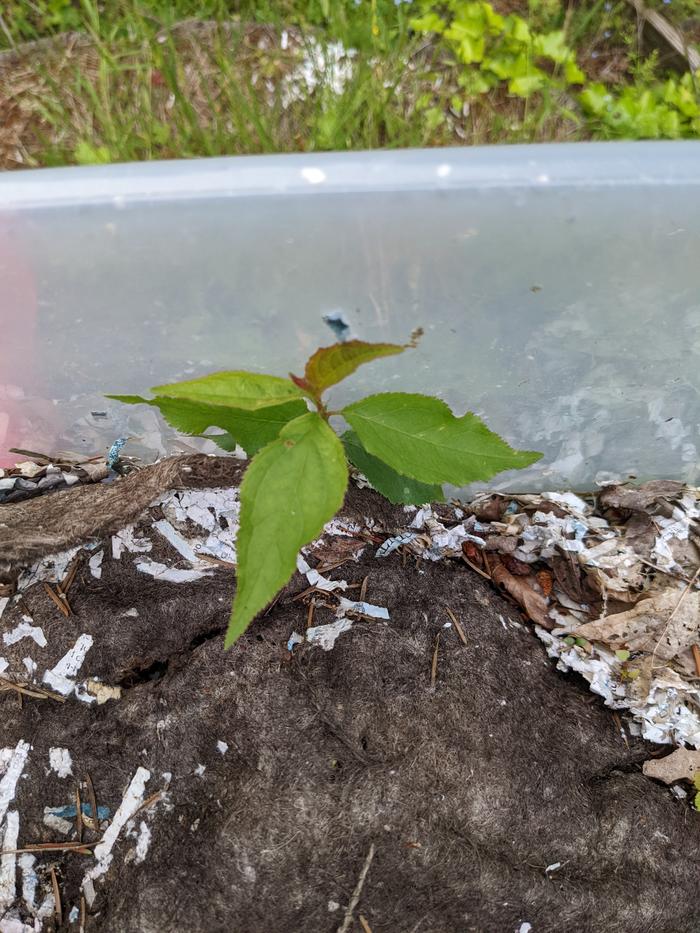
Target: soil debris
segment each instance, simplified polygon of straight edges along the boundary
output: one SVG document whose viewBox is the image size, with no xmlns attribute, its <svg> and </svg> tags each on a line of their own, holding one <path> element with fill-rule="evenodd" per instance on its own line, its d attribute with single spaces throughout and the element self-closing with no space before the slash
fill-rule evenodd
<svg viewBox="0 0 700 933">
<path fill-rule="evenodd" d="M 299 570 L 276 601 L 229 653 L 221 647 L 236 580 L 230 568 L 207 563 L 208 574 L 176 583 L 138 570 L 144 559 L 173 570 L 198 570 L 204 551 L 236 557 L 237 501 L 225 473 L 240 463 L 201 457 L 196 488 L 180 482 L 173 492 L 158 488 L 146 506 L 117 523 L 111 504 L 98 535 L 70 537 L 65 550 L 38 558 L 18 575 L 16 595 L 4 598 L 2 635 L 38 628 L 46 641 L 28 636 L 2 640 L 1 678 L 30 693 L 0 692 L 4 747 L 0 748 L 0 923 L 11 930 L 55 930 L 58 916 L 99 931 L 268 930 L 271 915 L 279 929 L 337 930 L 347 918 L 364 929 L 449 931 L 578 929 L 614 933 L 650 927 L 694 933 L 700 922 L 696 893 L 700 843 L 690 805 L 641 774 L 654 750 L 643 738 L 700 743 L 698 678 L 686 669 L 687 637 L 674 634 L 679 651 L 671 657 L 581 630 L 652 602 L 662 617 L 671 605 L 695 605 L 694 553 L 688 539 L 697 513 L 697 490 L 678 490 L 669 516 L 652 500 L 655 535 L 642 555 L 626 541 L 633 513 L 602 514 L 593 501 L 554 494 L 416 510 L 390 506 L 368 489 L 351 489 L 341 514 L 300 557 Z M 524 623 L 528 613 L 494 585 L 504 572 L 532 589 L 552 628 L 536 630 L 561 667 L 579 669 L 613 708 L 630 710 L 624 740 L 612 716 L 574 680 L 558 673 Z M 23 529 L 33 501 L 2 506 L 0 516 Z M 42 587 L 70 589 L 71 616 L 64 618 Z M 666 571 L 642 563 L 664 535 Z M 614 542 L 603 568 L 590 553 L 607 541 Z M 128 491 L 144 470 L 103 487 Z M 615 577 L 614 553 L 623 568 L 619 591 L 603 581 Z M 89 487 L 71 491 L 82 515 Z M 399 538 L 398 547 L 378 561 L 376 549 Z M 99 577 L 89 559 L 103 551 Z M 527 574 L 514 573 L 510 558 L 527 567 Z M 45 496 L 49 516 L 60 494 Z M 64 702 L 40 702 L 41 690 Z M 667 757 L 669 775 L 683 771 Z M 465 547 L 479 573 L 465 565 Z"/>
</svg>

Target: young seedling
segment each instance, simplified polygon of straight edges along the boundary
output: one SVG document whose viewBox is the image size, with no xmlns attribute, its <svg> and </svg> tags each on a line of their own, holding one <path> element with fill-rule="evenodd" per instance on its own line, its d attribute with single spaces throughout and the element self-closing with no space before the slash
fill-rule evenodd
<svg viewBox="0 0 700 933">
<path fill-rule="evenodd" d="M 138 396 L 108 396 L 128 404 L 145 403 L 156 407 L 176 430 L 199 436 L 214 426 L 226 432 L 210 437 L 227 451 L 239 444 L 251 458 L 240 488 L 240 527 L 237 540 L 237 589 L 225 644 L 230 647 L 291 577 L 299 550 L 314 539 L 342 505 L 348 481 L 348 463 L 360 470 L 377 490 L 394 503 L 419 504 L 443 499 L 442 483 L 461 485 L 489 479 L 503 470 L 527 467 L 542 456 L 536 452 L 514 450 L 471 412 L 457 418 L 443 400 L 419 394 L 391 392 L 372 395 L 336 411 L 327 407 L 325 392 L 366 363 L 414 348 L 420 331 L 406 344 L 375 343 L 353 340 L 318 349 L 307 362 L 303 376 L 284 378 L 241 371 L 221 372 L 196 379 L 152 388 L 155 398 L 148 400 Z M 342 417 L 351 428 L 338 437 L 329 419 Z"/>
</svg>

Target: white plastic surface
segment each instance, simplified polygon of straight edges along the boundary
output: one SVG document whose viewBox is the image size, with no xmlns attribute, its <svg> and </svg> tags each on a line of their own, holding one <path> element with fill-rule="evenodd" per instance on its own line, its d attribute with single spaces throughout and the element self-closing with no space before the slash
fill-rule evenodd
<svg viewBox="0 0 700 933">
<path fill-rule="evenodd" d="M 119 435 L 131 434 L 144 456 L 155 456 L 172 443 L 153 409 L 120 407 L 101 398 L 103 392 L 143 393 L 152 385 L 228 367 L 280 373 L 300 372 L 307 354 L 335 339 L 321 316 L 342 310 L 357 337 L 404 341 L 417 325 L 427 331 L 419 349 L 363 368 L 335 393 L 339 403 L 378 390 L 424 391 L 441 395 L 459 412 L 475 410 L 514 445 L 545 451 L 546 459 L 520 475 L 499 477 L 493 485 L 521 489 L 589 486 L 603 475 L 697 479 L 700 407 L 700 142 L 590 144 L 256 157 L 34 171 L 0 175 L 0 459 L 10 446 L 99 453 Z"/>
</svg>

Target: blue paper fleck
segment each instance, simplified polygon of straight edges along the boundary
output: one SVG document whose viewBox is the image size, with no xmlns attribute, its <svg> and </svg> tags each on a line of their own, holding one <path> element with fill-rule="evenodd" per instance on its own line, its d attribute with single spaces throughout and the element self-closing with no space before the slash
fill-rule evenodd
<svg viewBox="0 0 700 933">
<path fill-rule="evenodd" d="M 47 808 L 47 812 L 64 819 L 74 819 L 77 814 L 77 807 L 73 804 L 60 807 Z M 99 821 L 109 819 L 111 811 L 106 806 L 97 806 L 97 813 Z M 81 808 L 82 815 L 92 819 L 92 808 L 90 804 L 82 803 Z"/>
<path fill-rule="evenodd" d="M 126 445 L 128 438 L 121 437 L 114 442 L 110 448 L 107 457 L 107 465 L 113 470 L 119 462 L 122 449 Z"/>
<path fill-rule="evenodd" d="M 323 314 L 323 320 L 329 327 L 340 342 L 345 342 L 350 336 L 351 327 L 342 311 L 338 310 Z"/>
</svg>

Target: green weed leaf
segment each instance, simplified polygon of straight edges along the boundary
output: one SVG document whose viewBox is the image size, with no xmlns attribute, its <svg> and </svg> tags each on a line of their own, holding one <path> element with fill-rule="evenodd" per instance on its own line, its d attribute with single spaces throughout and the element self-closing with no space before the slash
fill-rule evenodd
<svg viewBox="0 0 700 933">
<path fill-rule="evenodd" d="M 382 461 L 367 452 L 354 431 L 346 431 L 341 438 L 348 458 L 353 465 L 365 475 L 375 489 L 393 503 L 421 505 L 430 502 L 444 500 L 442 486 L 435 484 L 424 484 L 397 472 Z"/>
<path fill-rule="evenodd" d="M 206 435 L 225 450 L 233 450 L 238 443 L 251 458 L 256 452 L 278 436 L 281 429 L 285 424 L 307 411 L 304 400 L 296 399 L 281 404 L 252 410 L 235 408 L 223 405 L 214 405 L 187 398 L 182 399 L 159 397 L 150 400 L 137 396 L 110 395 L 106 397 L 129 404 L 145 404 L 158 408 L 164 417 L 176 430 L 189 435 L 203 436 L 210 427 L 217 427 L 225 431 L 225 435 Z"/>
<path fill-rule="evenodd" d="M 563 63 L 571 57 L 571 49 L 566 45 L 565 33 L 562 31 L 556 31 L 545 34 L 540 34 L 535 37 L 534 42 L 534 50 L 536 55 L 545 57 L 557 63 Z"/>
<path fill-rule="evenodd" d="M 196 379 L 155 387 L 150 390 L 156 395 L 174 398 L 186 398 L 210 404 L 229 406 L 235 408 L 253 410 L 269 406 L 278 405 L 289 400 L 303 397 L 301 390 L 288 379 L 276 376 L 256 374 L 243 371 L 217 372 L 216 373 Z"/>
<path fill-rule="evenodd" d="M 314 392 L 320 394 L 331 386 L 336 384 L 354 372 L 363 364 L 379 358 L 399 354 L 405 350 L 407 346 L 387 343 L 371 343 L 358 340 L 351 340 L 344 343 L 337 343 L 331 346 L 320 348 L 311 356 L 306 365 L 304 379 Z"/>
<path fill-rule="evenodd" d="M 299 549 L 316 537 L 341 506 L 347 484 L 348 472 L 342 444 L 330 427 L 316 412 L 308 412 L 283 427 L 278 438 L 261 450 L 250 463 L 240 488 L 241 509 L 240 528 L 237 541 L 238 561 L 237 590 L 225 646 L 230 647 L 293 574 Z"/>
<path fill-rule="evenodd" d="M 435 12 L 429 11 L 424 16 L 412 18 L 409 22 L 410 28 L 416 32 L 423 33 L 427 33 L 431 32 L 440 33 L 444 31 L 446 25 L 443 19 Z"/>
<path fill-rule="evenodd" d="M 342 413 L 356 433 L 366 450 L 399 472 L 425 483 L 450 483 L 462 485 L 478 480 L 487 480 L 501 471 L 528 466 L 540 458 L 540 453 L 514 450 L 496 434 L 490 431 L 478 417 L 470 413 L 457 418 L 442 400 L 421 395 L 402 393 L 384 393 L 368 397 L 345 408 Z"/>
</svg>

